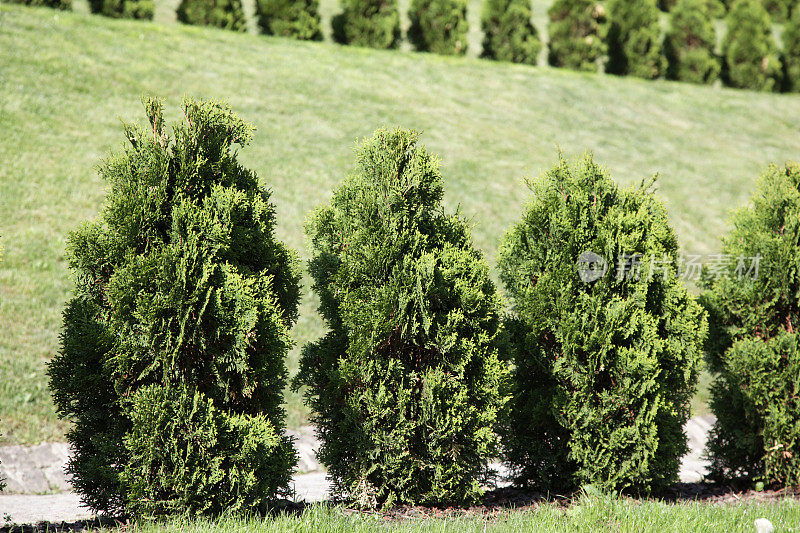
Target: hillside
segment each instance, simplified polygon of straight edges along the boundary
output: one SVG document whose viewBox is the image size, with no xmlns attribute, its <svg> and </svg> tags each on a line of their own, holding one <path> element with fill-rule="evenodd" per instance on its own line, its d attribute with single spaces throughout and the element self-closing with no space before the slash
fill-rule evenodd
<svg viewBox="0 0 800 533">
<path fill-rule="evenodd" d="M 627 79 L 487 62 L 472 58 L 445 58 L 407 52 L 386 52 L 342 47 L 328 43 L 306 43 L 171 24 L 109 20 L 100 16 L 0 5 L 0 232 L 6 253 L 0 269 L 0 423 L 5 443 L 32 443 L 61 437 L 64 427 L 57 422 L 47 389 L 43 366 L 57 348 L 61 309 L 71 285 L 64 259 L 64 238 L 68 230 L 99 212 L 105 190 L 94 169 L 100 157 L 123 143 L 119 120 L 143 121 L 139 98 L 143 92 L 164 96 L 173 114 L 182 95 L 228 99 L 234 109 L 258 127 L 254 143 L 242 151 L 242 158 L 273 191 L 278 210 L 278 236 L 305 253 L 302 225 L 306 216 L 351 168 L 353 142 L 385 124 L 424 130 L 423 143 L 441 156 L 447 185 L 446 203 L 473 218 L 475 240 L 492 261 L 500 235 L 519 215 L 526 191 L 520 179 L 550 167 L 559 147 L 571 156 L 591 149 L 619 181 L 629 183 L 659 171 L 659 185 L 686 253 L 704 254 L 716 250 L 728 210 L 744 201 L 761 169 L 769 163 L 800 157 L 800 97 Z M 299 344 L 321 333 L 312 298 L 306 297 L 295 334 Z M 296 394 L 289 397 L 290 425 L 301 421 L 305 413 Z M 296 368 L 296 349 L 289 368 Z"/>
</svg>

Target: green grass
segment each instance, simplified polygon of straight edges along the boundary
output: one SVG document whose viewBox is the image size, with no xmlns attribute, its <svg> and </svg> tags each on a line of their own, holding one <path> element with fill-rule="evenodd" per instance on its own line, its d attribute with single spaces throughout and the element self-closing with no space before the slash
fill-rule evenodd
<svg viewBox="0 0 800 533">
<path fill-rule="evenodd" d="M 381 514 L 345 513 L 341 508 L 322 505 L 315 506 L 296 516 L 285 516 L 263 520 L 228 518 L 213 520 L 176 520 L 164 523 L 137 524 L 124 529 L 125 533 L 198 532 L 216 532 L 269 533 L 282 531 L 305 532 L 430 532 L 589 532 L 604 531 L 627 532 L 753 532 L 756 518 L 766 518 L 773 523 L 776 532 L 795 531 L 800 520 L 800 502 L 788 499 L 772 503 L 721 504 L 641 502 L 604 497 L 583 499 L 578 503 L 566 508 L 545 504 L 518 511 L 506 510 L 480 515 L 463 515 L 444 518 L 417 517 L 412 519 L 389 521 Z"/>
<path fill-rule="evenodd" d="M 475 241 L 492 263 L 500 235 L 518 216 L 527 192 L 520 178 L 546 170 L 556 159 L 558 146 L 572 157 L 589 148 L 620 182 L 629 183 L 660 171 L 660 188 L 685 251 L 697 254 L 717 250 L 727 211 L 745 201 L 754 179 L 765 165 L 798 156 L 797 125 L 800 120 L 800 95 L 776 95 L 602 76 L 408 52 L 385 52 L 188 27 L 169 22 L 171 12 L 159 3 L 157 23 L 111 20 L 103 17 L 0 4 L 0 231 L 6 251 L 0 270 L 0 419 L 5 443 L 27 444 L 63 438 L 64 425 L 57 421 L 47 390 L 45 363 L 57 349 L 60 313 L 72 285 L 64 261 L 64 238 L 69 229 L 100 211 L 105 190 L 94 169 L 100 158 L 123 142 L 119 119 L 143 121 L 139 99 L 143 92 L 166 96 L 172 118 L 183 95 L 229 99 L 232 108 L 259 127 L 253 144 L 242 151 L 242 158 L 274 190 L 280 237 L 306 254 L 301 225 L 310 209 L 329 198 L 330 192 L 351 166 L 353 141 L 386 124 L 424 130 L 423 142 L 442 157 L 447 204 L 473 218 Z M 322 333 L 313 298 L 306 296 L 295 335 L 300 344 Z M 302 423 L 306 413 L 296 393 L 288 395 L 289 424 Z M 322 4 L 326 17 L 335 10 L 334 0 Z M 469 19 L 477 22 L 477 1 L 472 1 Z M 296 369 L 297 349 L 288 361 L 292 372 Z M 543 3 L 536 4 L 537 18 L 544 15 Z M 481 39 L 473 23 L 472 43 Z"/>
</svg>

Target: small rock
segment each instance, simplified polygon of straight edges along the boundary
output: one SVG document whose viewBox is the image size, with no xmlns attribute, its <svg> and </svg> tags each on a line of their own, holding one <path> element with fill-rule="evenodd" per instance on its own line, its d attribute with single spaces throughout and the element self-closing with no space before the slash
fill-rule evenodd
<svg viewBox="0 0 800 533">
<path fill-rule="evenodd" d="M 773 533 L 774 527 L 768 519 L 764 518 L 760 518 L 755 521 L 755 528 L 757 533 Z"/>
</svg>

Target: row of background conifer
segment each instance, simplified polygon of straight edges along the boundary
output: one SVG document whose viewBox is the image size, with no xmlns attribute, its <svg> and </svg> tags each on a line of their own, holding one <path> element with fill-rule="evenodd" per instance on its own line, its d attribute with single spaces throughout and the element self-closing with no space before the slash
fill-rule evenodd
<svg viewBox="0 0 800 533">
<path fill-rule="evenodd" d="M 661 0 L 657 5 L 656 0 L 555 0 L 549 10 L 547 63 L 557 67 L 635 76 L 647 79 L 664 78 L 708 85 L 719 80 L 730 87 L 781 92 L 800 92 L 800 8 L 791 0 Z M 544 44 L 531 20 L 531 0 L 484 0 L 481 22 L 483 35 L 482 58 L 536 65 Z M 451 55 L 465 54 L 467 47 L 467 0 L 410 0 L 408 39 L 416 50 Z M 397 0 L 341 0 L 342 11 L 331 20 L 334 39 L 339 43 L 378 48 L 397 48 L 402 36 Z M 307 40 L 320 40 L 323 36 L 317 0 L 256 0 L 256 13 L 261 33 Z M 189 24 L 205 25 L 245 32 L 247 23 L 241 0 L 182 0 L 177 10 L 177 20 Z M 92 12 L 114 17 L 153 19 L 154 0 L 89 0 Z M 69 9 L 71 0 L 9 0 Z M 722 40 L 721 54 L 716 54 L 718 39 L 715 19 L 724 16 L 727 29 Z M 781 51 L 773 35 L 773 21 L 784 23 Z M 659 7 L 670 12 L 668 26 L 663 36 Z"/>
</svg>

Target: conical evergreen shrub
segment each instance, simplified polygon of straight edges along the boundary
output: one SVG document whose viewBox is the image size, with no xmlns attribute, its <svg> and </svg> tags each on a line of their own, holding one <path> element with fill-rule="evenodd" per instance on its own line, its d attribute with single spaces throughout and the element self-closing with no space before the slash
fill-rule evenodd
<svg viewBox="0 0 800 533">
<path fill-rule="evenodd" d="M 467 41 L 468 23 L 466 18 L 467 10 L 467 0 L 412 0 L 408 14 L 410 21 L 408 37 L 416 50 L 446 55 L 457 55 L 464 54 L 467 49 Z"/>
<path fill-rule="evenodd" d="M 72 10 L 72 0 L 0 0 L 0 3 L 6 3 L 19 4 L 38 7 L 38 6 L 47 7 L 63 10 Z"/>
<path fill-rule="evenodd" d="M 241 0 L 181 0 L 177 10 L 177 19 L 184 24 L 209 26 L 236 31 L 244 32 L 247 28 L 247 23 Z"/>
<path fill-rule="evenodd" d="M 663 54 L 660 31 L 659 12 L 654 0 L 609 0 L 607 4 L 610 26 L 607 36 L 609 57 L 606 72 L 619 75 L 629 75 L 647 79 L 658 78 L 664 74 L 666 67 L 666 60 Z"/>
<path fill-rule="evenodd" d="M 784 86 L 787 91 L 800 92 L 800 7 L 795 9 L 790 21 L 785 26 L 782 38 L 783 44 Z"/>
<path fill-rule="evenodd" d="M 60 350 L 49 365 L 50 386 L 60 416 L 73 423 L 67 437 L 76 452 L 68 465 L 76 489 L 92 509 L 145 516 L 179 513 L 217 513 L 227 509 L 255 511 L 287 489 L 295 457 L 290 439 L 284 436 L 282 393 L 287 376 L 284 359 L 291 345 L 288 329 L 296 321 L 300 275 L 296 254 L 274 238 L 275 214 L 269 191 L 260 186 L 256 174 L 239 164 L 233 145 L 247 146 L 253 128 L 222 104 L 191 100 L 183 102 L 184 119 L 166 130 L 160 102 L 149 98 L 145 103 L 150 127 L 123 126 L 129 147 L 107 159 L 99 170 L 110 186 L 106 206 L 97 221 L 84 224 L 68 236 L 68 258 L 76 280 L 74 295 L 65 308 Z"/>
<path fill-rule="evenodd" d="M 472 245 L 469 222 L 458 214 L 447 214 L 442 207 L 443 185 L 438 159 L 418 144 L 418 133 L 402 130 L 380 130 L 357 148 L 357 168 L 335 191 L 330 204 L 317 208 L 306 227 L 312 252 L 309 268 L 328 332 L 323 338 L 304 347 L 295 386 L 308 386 L 306 398 L 322 444 L 318 456 L 327 467 L 335 494 L 353 499 L 360 506 L 473 502 L 479 495 L 488 460 L 496 455 L 495 417 L 501 405 L 499 386 L 504 373 L 494 344 L 502 306 L 481 253 Z"/>
<path fill-rule="evenodd" d="M 397 0 L 341 0 L 342 12 L 332 18 L 331 22 L 334 40 L 342 44 L 383 49 L 397 48 L 400 37 L 400 21 Z"/>
<path fill-rule="evenodd" d="M 593 0 L 555 0 L 550 7 L 548 13 L 550 21 L 548 26 L 549 42 L 548 62 L 552 66 L 584 71 L 597 71 L 600 61 L 607 52 L 605 40 L 608 29 L 605 9 L 601 3 Z"/>
<path fill-rule="evenodd" d="M 761 176 L 750 205 L 736 212 L 732 218 L 732 230 L 722 241 L 722 257 L 727 258 L 727 268 L 717 277 L 707 276 L 702 300 L 709 313 L 711 330 L 706 347 L 710 367 L 716 377 L 711 389 L 711 407 L 718 420 L 710 435 L 708 447 L 712 460 L 712 476 L 719 479 L 741 478 L 778 486 L 800 487 L 800 350 L 798 332 L 800 325 L 800 245 L 800 163 L 789 163 L 784 167 L 772 166 Z"/>
<path fill-rule="evenodd" d="M 318 0 L 256 0 L 256 9 L 259 26 L 263 34 L 289 37 L 304 40 L 322 40 L 322 33 L 318 8 Z"/>
<path fill-rule="evenodd" d="M 776 44 L 773 38 L 770 17 L 759 0 L 736 0 L 726 20 L 728 30 L 723 42 L 724 67 L 723 76 L 727 84 L 733 87 L 767 91 L 778 91 L 781 86 L 782 67 Z"/>
<path fill-rule="evenodd" d="M 89 0 L 90 9 L 92 13 L 114 18 L 125 18 L 149 20 L 153 20 L 154 10 L 154 4 L 153 0 Z"/>
<path fill-rule="evenodd" d="M 713 21 L 709 13 L 706 0 L 679 0 L 671 14 L 670 25 L 664 44 L 665 55 L 668 62 L 667 77 L 671 79 L 701 84 L 713 83 L 720 75 L 721 63 L 714 53 L 716 42 L 716 35 Z"/>
<path fill-rule="evenodd" d="M 545 491 L 566 491 L 589 483 L 605 489 L 645 491 L 660 488 L 677 479 L 680 458 L 688 448 L 682 427 L 689 417 L 689 403 L 694 393 L 706 323 L 702 309 L 682 285 L 677 273 L 678 245 L 664 206 L 653 194 L 650 180 L 632 188 L 620 188 L 589 154 L 573 165 L 562 156 L 554 168 L 529 184 L 532 194 L 520 221 L 507 232 L 498 254 L 498 268 L 512 307 L 505 329 L 513 369 L 511 399 L 507 406 L 503 435 L 506 458 L 518 482 Z"/>
<path fill-rule="evenodd" d="M 530 0 L 484 0 L 481 22 L 484 35 L 481 57 L 497 60 L 535 65 L 542 47 L 537 31 L 531 20 L 532 12 Z"/>
</svg>

